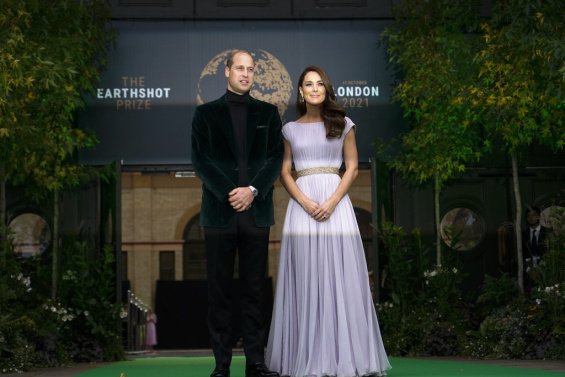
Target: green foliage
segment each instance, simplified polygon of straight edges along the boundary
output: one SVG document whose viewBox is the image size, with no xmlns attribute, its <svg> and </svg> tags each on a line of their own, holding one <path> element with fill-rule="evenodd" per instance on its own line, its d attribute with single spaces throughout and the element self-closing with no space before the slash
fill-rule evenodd
<svg viewBox="0 0 565 377">
<path fill-rule="evenodd" d="M 565 355 L 565 317 L 564 244 L 556 241 L 554 237 L 563 237 L 560 233 L 551 236 L 550 247 L 540 268 L 540 276 L 554 276 L 556 280 L 551 280 L 551 285 L 540 285 L 528 296 L 519 295 L 516 279 L 506 274 L 495 277 L 485 277 L 480 294 L 475 298 L 464 294 L 462 287 L 465 278 L 455 250 L 447 249 L 444 263 L 441 267 L 435 266 L 425 257 L 426 248 L 419 239 L 418 231 L 409 235 L 401 228 L 386 222 L 380 232 L 387 261 L 385 268 L 385 282 L 381 296 L 386 298 L 377 307 L 382 334 L 387 352 L 392 355 L 429 356 L 467 356 L 485 358 L 535 358 L 562 359 Z M 558 270 L 558 275 L 551 275 Z"/>
<path fill-rule="evenodd" d="M 533 2 L 528 0 L 511 0 L 494 3 L 492 19 L 481 25 L 484 42 L 476 57 L 479 72 L 478 79 L 468 87 L 469 103 L 472 110 L 481 119 L 486 137 L 499 144 L 511 156 L 512 164 L 513 188 L 516 209 L 514 225 L 517 249 L 519 286 L 523 292 L 522 244 L 520 231 L 522 222 L 521 213 L 522 206 L 518 174 L 518 155 L 524 148 L 534 143 L 547 146 L 554 150 L 564 149 L 565 141 L 564 83 L 562 72 L 565 59 L 565 26 L 563 22 L 563 5 L 561 0 L 546 0 Z"/>
<path fill-rule="evenodd" d="M 490 21 L 481 25 L 484 43 L 476 58 L 479 69 L 479 80 L 470 86 L 471 104 L 481 116 L 489 136 L 501 140 L 505 149 L 512 152 L 536 142 L 558 150 L 565 146 L 565 130 L 563 106 L 564 102 L 563 91 L 564 81 L 561 72 L 565 58 L 565 27 L 562 21 L 563 15 L 562 0 L 547 0 L 536 2 L 525 0 L 512 0 L 496 3 L 493 9 L 493 16 Z"/>
<path fill-rule="evenodd" d="M 519 296 L 505 306 L 493 308 L 490 315 L 486 316 L 481 323 L 478 329 L 469 331 L 468 342 L 464 347 L 463 355 L 474 357 L 486 358 L 557 359 L 562 359 L 565 354 L 565 338 L 564 334 L 553 331 L 552 327 L 548 325 L 547 318 L 543 312 L 543 306 L 539 306 L 532 299 Z"/>
<path fill-rule="evenodd" d="M 106 48 L 113 35 L 108 28 L 109 7 L 104 0 L 81 1 L 63 0 L 57 2 L 4 0 L 0 9 L 0 39 L 5 41 L 0 47 L 0 159 L 4 164 L 4 175 L 1 180 L 16 183 L 27 177 L 31 177 L 47 190 L 54 190 L 77 183 L 82 173 L 80 166 L 71 162 L 76 149 L 92 146 L 95 141 L 94 136 L 74 127 L 74 112 L 84 105 L 82 94 L 93 89 L 106 58 Z"/>
<path fill-rule="evenodd" d="M 394 90 L 393 99 L 401 105 L 405 116 L 410 122 L 411 130 L 402 137 L 399 153 L 391 162 L 391 166 L 408 178 L 419 183 L 428 182 L 437 178 L 440 184 L 465 170 L 466 163 L 481 156 L 481 144 L 474 118 L 463 101 L 466 88 L 475 73 L 472 57 L 477 47 L 477 39 L 471 34 L 477 26 L 477 14 L 472 1 L 462 0 L 458 1 L 440 0 L 425 1 L 417 0 L 404 0 L 395 7 L 395 26 L 386 30 L 382 35 L 387 43 L 391 62 L 397 64 L 400 70 L 401 80 Z"/>
<path fill-rule="evenodd" d="M 408 312 L 413 304 L 417 302 L 420 298 L 418 294 L 424 287 L 424 272 L 428 263 L 428 249 L 422 244 L 420 231 L 416 229 L 411 235 L 407 235 L 402 227 L 394 225 L 392 222 L 384 221 L 379 232 L 379 236 L 383 242 L 385 254 L 386 262 L 384 266 L 385 282 L 385 289 L 389 292 L 390 298 L 393 304 L 400 309 L 401 317 L 405 316 Z"/>
<path fill-rule="evenodd" d="M 552 209 L 549 220 L 554 226 L 550 235 L 547 239 L 547 252 L 543 258 L 543 262 L 540 267 L 538 285 L 548 287 L 565 281 L 565 208 L 561 199 Z"/>
<path fill-rule="evenodd" d="M 548 236 L 548 250 L 542 260 L 537 275 L 536 286 L 528 296 L 517 295 L 517 282 L 505 273 L 497 278 L 487 277 L 477 301 L 480 305 L 483 318 L 479 328 L 469 331 L 469 342 L 465 348 L 464 354 L 475 357 L 516 358 L 549 358 L 562 359 L 565 354 L 565 271 L 564 235 L 558 232 Z"/>
<path fill-rule="evenodd" d="M 500 277 L 496 278 L 486 275 L 484 280 L 483 287 L 481 294 L 478 296 L 477 303 L 489 308 L 500 307 L 511 301 L 518 293 L 518 291 L 515 279 L 511 277 L 508 273 L 504 273 Z"/>
<path fill-rule="evenodd" d="M 433 306 L 437 311 L 441 317 L 450 322 L 455 323 L 461 319 L 461 317 L 458 312 L 458 308 L 462 308 L 462 298 L 461 285 L 463 278 L 459 268 L 444 263 L 442 266 L 424 272 L 425 282 L 425 287 L 423 294 L 427 304 Z"/>
<path fill-rule="evenodd" d="M 68 341 L 74 344 L 76 353 L 74 359 L 79 358 L 83 361 L 94 360 L 117 360 L 123 358 L 123 352 L 121 342 L 121 323 L 119 319 L 120 305 L 116 303 L 115 272 L 115 262 L 114 251 L 111 246 L 105 246 L 98 255 L 90 243 L 75 236 L 68 236 L 65 242 L 62 258 L 62 280 L 60 290 L 60 300 L 67 306 L 73 308 L 78 315 L 82 315 L 81 320 L 73 322 L 73 335 Z"/>
<path fill-rule="evenodd" d="M 22 372 L 36 367 L 57 366 L 75 362 L 110 361 L 123 359 L 124 353 L 121 337 L 120 307 L 115 300 L 115 267 L 113 250 L 110 246 L 97 253 L 92 244 L 75 236 L 67 236 L 63 243 L 63 257 L 62 262 L 64 271 L 59 300 L 55 302 L 49 298 L 50 269 L 48 261 L 39 257 L 24 259 L 18 257 L 11 249 L 7 251 L 0 278 L 0 372 Z"/>
<path fill-rule="evenodd" d="M 531 294 L 532 299 L 534 299 L 538 315 L 544 319 L 549 327 L 556 333 L 565 337 L 565 233 L 562 228 L 556 228 L 547 238 L 547 251 L 543 256 L 541 263 L 537 266 L 534 280 L 536 287 Z M 559 216 L 564 215 L 559 212 Z"/>
<path fill-rule="evenodd" d="M 523 291 L 522 273 L 521 212 L 522 205 L 518 177 L 518 160 L 520 151 L 533 143 L 545 145 L 554 150 L 565 148 L 565 101 L 564 97 L 565 25 L 562 21 L 563 7 L 561 0 L 546 0 L 533 2 L 528 0 L 513 0 L 494 3 L 492 18 L 479 26 L 474 1 L 424 0 L 403 0 L 395 8 L 395 25 L 384 32 L 383 36 L 387 43 L 391 61 L 400 69 L 400 81 L 394 90 L 393 99 L 400 104 L 411 126 L 410 131 L 403 135 L 395 154 L 389 158 L 389 165 L 401 174 L 404 179 L 421 184 L 434 181 L 437 265 L 442 265 L 439 235 L 439 193 L 447 180 L 464 171 L 470 162 L 477 161 L 495 144 L 508 152 L 512 162 L 513 187 L 516 211 L 514 225 L 517 249 L 519 286 Z M 380 157 L 394 149 L 380 145 Z"/>
<path fill-rule="evenodd" d="M 428 322 L 428 314 L 418 306 L 404 310 L 399 306 L 395 305 L 392 301 L 387 301 L 377 305 L 378 317 L 385 348 L 388 354 L 395 356 L 417 355 L 417 349 L 421 349 L 420 345 L 423 338 L 424 330 L 421 325 Z"/>
<path fill-rule="evenodd" d="M 35 338 L 36 330 L 35 322 L 25 315 L 18 318 L 14 318 L 10 315 L 0 315 L 0 373 L 20 373 L 28 369 L 35 364 L 35 348 L 32 340 Z"/>
<path fill-rule="evenodd" d="M 385 270 L 384 289 L 390 299 L 379 305 L 379 319 L 388 352 L 397 355 L 440 355 L 445 356 L 457 354 L 459 338 L 463 324 L 461 293 L 461 285 L 462 277 L 459 269 L 447 257 L 444 266 L 430 268 L 431 262 L 428 255 L 428 248 L 422 244 L 420 231 L 416 230 L 408 236 L 401 227 L 385 222 L 379 234 L 383 242 L 386 261 Z"/>
<path fill-rule="evenodd" d="M 94 91 L 94 86 L 105 63 L 108 44 L 113 38 L 113 33 L 109 26 L 109 4 L 104 0 L 77 1 L 73 0 L 60 0 L 52 3 L 39 0 L 4 0 L 0 9 L 0 40 L 6 41 L 0 47 L 0 182 L 16 184 L 32 181 L 35 197 L 53 198 L 53 238 L 58 241 L 58 192 L 64 188 L 75 187 L 88 178 L 91 169 L 76 162 L 76 153 L 79 149 L 92 147 L 96 142 L 95 136 L 76 127 L 74 120 L 75 112 L 84 106 L 83 93 Z M 55 241 L 52 254 L 52 298 L 56 300 L 57 294 L 59 243 Z M 0 189 L 0 204 L 5 203 L 5 191 Z M 0 205 L 2 212 L 0 219 L 5 219 L 5 207 Z"/>
<path fill-rule="evenodd" d="M 399 69 L 400 80 L 394 89 L 392 99 L 402 107 L 404 115 L 412 128 L 400 138 L 400 146 L 386 149 L 378 157 L 389 159 L 388 165 L 401 174 L 405 180 L 421 184 L 433 182 L 436 232 L 436 262 L 439 267 L 442 263 L 441 247 L 439 235 L 439 201 L 440 193 L 446 181 L 465 171 L 467 164 L 480 158 L 488 146 L 481 138 L 476 116 L 465 103 L 466 91 L 476 73 L 476 67 L 472 59 L 478 47 L 478 38 L 473 34 L 478 24 L 478 13 L 473 0 L 402 0 L 394 8 L 395 24 L 381 35 L 387 43 L 390 59 Z M 394 148 L 397 152 L 390 156 L 382 156 Z"/>
</svg>

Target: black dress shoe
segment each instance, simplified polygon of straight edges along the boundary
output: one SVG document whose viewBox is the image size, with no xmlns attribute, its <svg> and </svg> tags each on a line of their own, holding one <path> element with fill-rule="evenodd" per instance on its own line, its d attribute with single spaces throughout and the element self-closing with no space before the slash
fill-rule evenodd
<svg viewBox="0 0 565 377">
<path fill-rule="evenodd" d="M 230 377 L 230 373 L 229 364 L 228 366 L 224 365 L 219 365 L 221 366 L 216 366 L 210 377 Z"/>
<path fill-rule="evenodd" d="M 246 366 L 246 377 L 280 377 L 279 373 L 272 371 L 267 368 L 265 364 L 261 363 L 255 363 Z"/>
</svg>

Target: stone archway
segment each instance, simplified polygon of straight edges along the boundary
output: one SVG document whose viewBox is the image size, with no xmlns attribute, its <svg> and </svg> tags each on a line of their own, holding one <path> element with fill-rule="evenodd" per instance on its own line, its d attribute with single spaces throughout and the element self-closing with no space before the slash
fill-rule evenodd
<svg viewBox="0 0 565 377">
<path fill-rule="evenodd" d="M 368 267 L 372 266 L 372 259 L 371 248 L 373 240 L 372 221 L 372 213 L 365 209 L 360 207 L 354 206 L 355 214 L 363 243 L 365 256 Z"/>
<path fill-rule="evenodd" d="M 199 218 L 200 213 L 197 213 L 189 220 L 184 229 L 182 239 L 184 240 L 183 249 L 183 271 L 182 276 L 183 280 L 206 280 L 206 258 L 203 229 L 200 225 Z"/>
</svg>

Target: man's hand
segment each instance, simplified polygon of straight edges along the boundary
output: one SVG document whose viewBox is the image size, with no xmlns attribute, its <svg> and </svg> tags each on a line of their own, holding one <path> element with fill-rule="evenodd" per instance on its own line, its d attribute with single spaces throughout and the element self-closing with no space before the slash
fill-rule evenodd
<svg viewBox="0 0 565 377">
<path fill-rule="evenodd" d="M 232 190 L 229 194 L 229 200 L 231 207 L 238 212 L 242 212 L 247 210 L 251 207 L 254 197 L 249 187 L 239 187 Z"/>
</svg>

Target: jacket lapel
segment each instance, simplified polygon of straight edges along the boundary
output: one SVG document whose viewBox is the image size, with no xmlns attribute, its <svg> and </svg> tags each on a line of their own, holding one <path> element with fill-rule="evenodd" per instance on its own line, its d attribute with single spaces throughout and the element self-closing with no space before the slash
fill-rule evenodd
<svg viewBox="0 0 565 377">
<path fill-rule="evenodd" d="M 250 97 L 248 106 L 249 106 L 248 110 L 247 121 L 247 128 L 246 153 L 247 153 L 246 157 L 249 158 L 251 147 L 254 141 L 256 131 L 260 117 L 260 110 L 259 106 L 257 102 L 254 98 Z"/>
<path fill-rule="evenodd" d="M 217 116 L 223 121 L 219 122 L 223 125 L 223 132 L 225 133 L 228 144 L 231 151 L 234 156 L 237 156 L 237 147 L 235 143 L 235 138 L 232 120 L 231 121 L 231 116 L 227 102 L 226 95 L 225 95 L 220 98 L 221 106 L 219 106 Z"/>
</svg>

